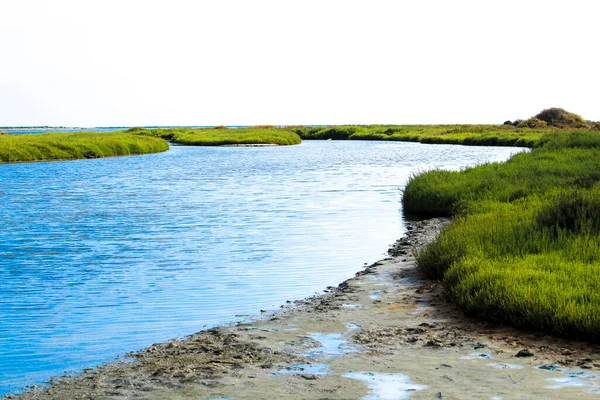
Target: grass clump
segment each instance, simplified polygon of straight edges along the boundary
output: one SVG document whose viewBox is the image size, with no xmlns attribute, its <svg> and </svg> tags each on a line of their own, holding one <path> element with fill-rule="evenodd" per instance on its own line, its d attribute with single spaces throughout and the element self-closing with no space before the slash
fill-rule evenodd
<svg viewBox="0 0 600 400">
<path fill-rule="evenodd" d="M 142 137 L 123 132 L 98 133 L 84 132 L 76 133 L 63 133 L 0 135 L 0 162 L 6 163 L 15 162 L 45 161 L 54 160 L 67 160 L 145 154 L 166 151 L 169 147 L 165 141 L 158 138 Z"/>
<path fill-rule="evenodd" d="M 206 129 L 180 128 L 161 128 L 155 129 L 133 128 L 128 131 L 133 134 L 147 136 L 159 137 L 177 144 L 195 146 L 212 146 L 235 145 L 262 144 L 265 145 L 293 145 L 301 143 L 300 137 L 295 133 L 288 130 L 269 127 L 245 128 L 240 128 L 230 129 L 221 127 Z"/>
<path fill-rule="evenodd" d="M 432 278 L 442 279 L 447 290 L 467 313 L 489 320 L 563 336 L 600 341 L 600 132 L 586 131 L 568 131 L 547 135 L 529 152 L 515 155 L 505 163 L 491 163 L 455 172 L 433 170 L 411 178 L 404 192 L 402 201 L 406 212 L 453 216 L 454 220 L 433 243 L 417 256 L 418 267 Z"/>
</svg>

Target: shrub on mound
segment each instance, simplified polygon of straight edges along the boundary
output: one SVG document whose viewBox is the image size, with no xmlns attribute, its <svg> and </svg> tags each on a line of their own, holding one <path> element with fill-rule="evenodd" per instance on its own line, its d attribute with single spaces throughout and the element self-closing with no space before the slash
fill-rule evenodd
<svg viewBox="0 0 600 400">
<path fill-rule="evenodd" d="M 546 128 L 548 125 L 546 121 L 533 117 L 527 120 L 523 120 L 518 122 L 517 127 L 520 128 Z"/>
<path fill-rule="evenodd" d="M 580 116 L 576 114 L 567 111 L 561 108 L 550 108 L 542 111 L 534 117 L 538 119 L 544 121 L 549 125 L 563 128 L 567 128 L 571 127 L 576 128 L 586 127 L 587 125 L 584 119 Z"/>
</svg>

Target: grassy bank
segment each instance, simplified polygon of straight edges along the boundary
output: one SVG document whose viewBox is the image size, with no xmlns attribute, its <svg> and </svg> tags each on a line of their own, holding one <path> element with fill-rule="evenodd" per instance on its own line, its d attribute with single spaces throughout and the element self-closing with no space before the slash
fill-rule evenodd
<svg viewBox="0 0 600 400">
<path fill-rule="evenodd" d="M 137 135 L 159 137 L 181 145 L 204 146 L 214 146 L 233 145 L 256 144 L 287 145 L 292 145 L 301 143 L 300 137 L 295 133 L 288 130 L 271 127 L 253 127 L 251 128 L 228 129 L 226 128 L 205 128 L 201 129 L 183 128 L 160 128 L 156 129 L 134 128 L 129 129 L 128 132 Z"/>
<path fill-rule="evenodd" d="M 485 319 L 564 336 L 600 341 L 600 131 L 564 131 L 544 136 L 529 153 L 517 154 L 505 163 L 492 163 L 456 172 L 433 170 L 412 178 L 405 189 L 402 202 L 406 212 L 433 215 L 453 216 L 454 220 L 435 242 L 418 256 L 418 265 L 429 277 L 442 279 L 448 291 L 466 312 Z"/>
<path fill-rule="evenodd" d="M 487 145 L 533 147 L 545 136 L 562 130 L 552 127 L 540 128 L 518 127 L 503 125 L 407 125 L 401 126 L 379 125 L 367 126 L 333 126 L 321 127 L 295 126 L 278 128 L 274 127 L 259 127 L 228 129 L 224 128 L 206 128 L 202 129 L 182 128 L 160 128 L 156 129 L 134 128 L 127 131 L 134 134 L 160 137 L 175 143 L 186 145 L 199 145 L 208 146 L 244 144 L 269 144 L 286 145 L 297 144 L 304 140 L 356 140 L 401 141 L 443 144 Z"/>
<path fill-rule="evenodd" d="M 365 140 L 419 142 L 425 143 L 444 144 L 485 145 L 531 147 L 537 144 L 546 134 L 555 132 L 559 129 L 552 127 L 540 128 L 518 127 L 509 125 L 380 125 L 372 125 L 368 126 L 346 126 L 312 127 L 301 126 L 286 128 L 296 133 L 304 140 Z"/>
<path fill-rule="evenodd" d="M 82 132 L 78 133 L 63 133 L 4 135 L 0 135 L 0 162 L 6 163 L 13 162 L 20 162 L 79 159 L 143 154 L 160 152 L 168 150 L 168 144 L 163 140 L 157 138 L 137 136 L 122 132 L 100 133 Z"/>
</svg>

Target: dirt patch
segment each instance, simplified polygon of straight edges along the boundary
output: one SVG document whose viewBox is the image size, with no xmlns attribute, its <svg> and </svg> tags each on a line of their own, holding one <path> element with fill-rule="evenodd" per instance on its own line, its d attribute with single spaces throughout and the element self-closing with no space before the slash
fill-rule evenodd
<svg viewBox="0 0 600 400">
<path fill-rule="evenodd" d="M 446 222 L 437 219 L 410 224 L 408 234 L 390 250 L 390 257 L 366 268 L 337 287 L 329 287 L 325 294 L 296 302 L 293 306 L 250 323 L 241 323 L 200 332 L 185 339 L 155 345 L 130 355 L 131 362 L 111 363 L 76 376 L 59 379 L 49 386 L 21 395 L 22 399 L 111 399 L 115 398 L 174 399 L 245 399 L 294 398 L 312 399 L 397 398 L 504 398 L 519 399 L 559 397 L 596 398 L 600 392 L 600 347 L 588 344 L 570 341 L 485 323 L 468 318 L 448 300 L 441 283 L 424 279 L 414 266 L 413 250 L 424 246 L 436 236 Z"/>
</svg>

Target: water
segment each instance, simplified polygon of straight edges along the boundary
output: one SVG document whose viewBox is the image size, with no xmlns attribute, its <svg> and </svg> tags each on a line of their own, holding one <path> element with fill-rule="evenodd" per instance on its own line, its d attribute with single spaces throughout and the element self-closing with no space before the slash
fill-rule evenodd
<svg viewBox="0 0 600 400">
<path fill-rule="evenodd" d="M 52 128 L 34 127 L 29 128 L 0 128 L 0 131 L 5 132 L 11 134 L 35 134 L 52 133 L 61 133 L 84 132 L 108 132 L 119 131 L 129 129 L 124 127 L 109 127 L 87 128 L 66 127 Z"/>
<path fill-rule="evenodd" d="M 0 132 L 5 132 L 11 134 L 29 134 L 58 133 L 88 132 L 94 132 L 98 133 L 107 132 L 120 131 L 129 129 L 129 127 L 91 127 L 93 128 L 85 127 L 55 127 L 51 128 L 41 127 L 13 128 L 0 128 Z M 211 126 L 185 126 L 185 128 L 211 128 Z M 158 128 L 171 128 L 164 126 L 148 126 L 149 129 Z M 229 129 L 244 128 L 247 126 L 228 126 Z"/>
<path fill-rule="evenodd" d="M 90 367 L 151 344 L 234 320 L 238 314 L 255 314 L 261 309 L 274 309 L 287 300 L 303 298 L 350 277 L 364 264 L 381 259 L 390 244 L 404 233 L 398 192 L 411 173 L 433 167 L 456 168 L 489 160 L 503 160 L 518 149 L 376 142 L 322 141 L 287 147 L 247 148 L 173 147 L 170 151 L 154 155 L 65 162 L 0 165 L 0 394 L 44 381 L 49 377 Z"/>
<path fill-rule="evenodd" d="M 364 400 L 401 400 L 408 399 L 414 392 L 424 390 L 428 388 L 427 386 L 413 383 L 408 376 L 401 374 L 380 373 L 370 372 L 347 372 L 343 377 L 362 381 L 369 387 L 369 394 L 361 399 Z"/>
</svg>

